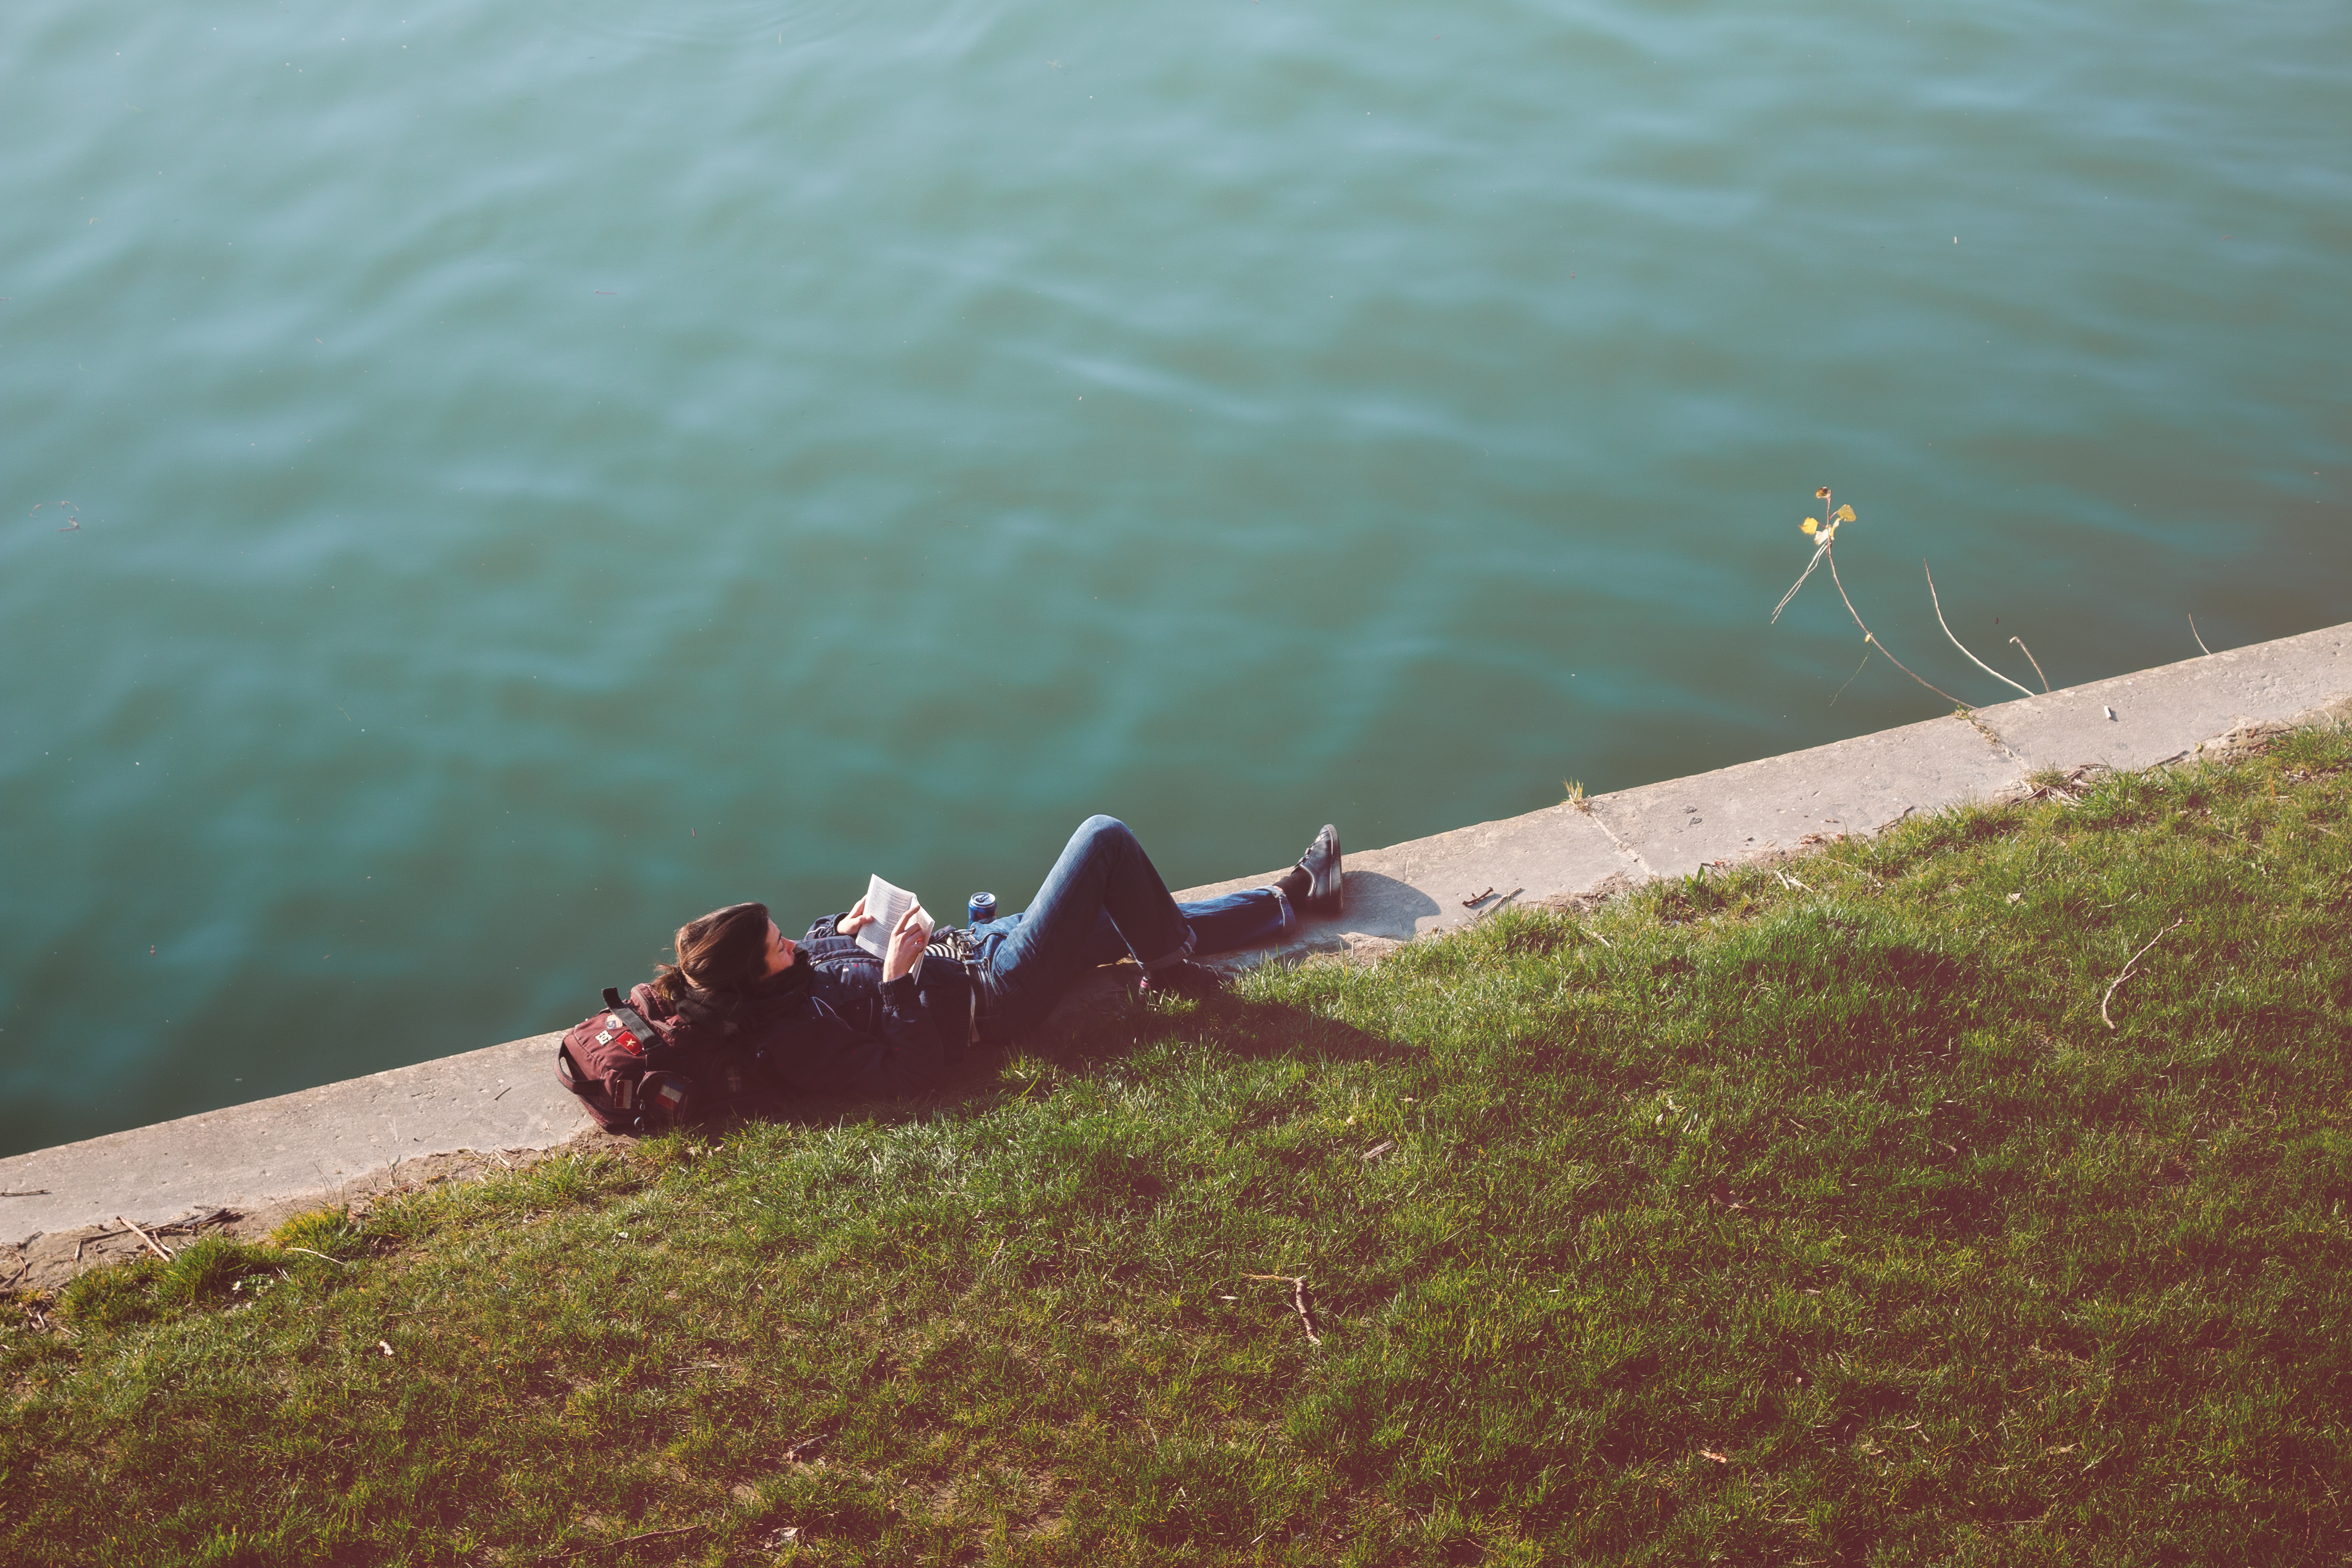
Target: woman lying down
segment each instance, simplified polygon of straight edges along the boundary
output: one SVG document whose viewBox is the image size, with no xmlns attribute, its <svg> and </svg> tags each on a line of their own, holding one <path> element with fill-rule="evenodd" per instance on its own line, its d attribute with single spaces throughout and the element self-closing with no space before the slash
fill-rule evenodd
<svg viewBox="0 0 2352 1568">
<path fill-rule="evenodd" d="M 1073 834 L 1027 910 L 963 929 L 926 933 L 919 909 L 910 909 L 881 942 L 878 963 L 856 939 L 873 921 L 863 898 L 847 912 L 817 920 L 797 942 L 784 935 L 762 903 L 739 903 L 691 921 L 675 934 L 676 964 L 658 965 L 655 981 L 634 987 L 625 1004 L 608 990 L 606 1008 L 566 1035 L 557 1072 L 608 1129 L 634 1130 L 685 1113 L 688 1102 L 761 1087 L 794 1093 L 911 1096 L 933 1086 L 951 1056 L 978 1042 L 1002 1042 L 1045 1017 L 1088 970 L 1132 955 L 1143 993 L 1206 994 L 1223 983 L 1192 955 L 1272 945 L 1305 916 L 1339 913 L 1343 873 L 1337 828 L 1326 825 L 1294 868 L 1270 885 L 1192 903 L 1175 900 L 1133 833 L 1116 818 L 1095 816 Z"/>
</svg>

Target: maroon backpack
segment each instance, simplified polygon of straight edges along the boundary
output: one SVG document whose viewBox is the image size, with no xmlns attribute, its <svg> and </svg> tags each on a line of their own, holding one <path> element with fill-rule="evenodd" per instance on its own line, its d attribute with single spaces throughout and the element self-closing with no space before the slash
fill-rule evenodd
<svg viewBox="0 0 2352 1568">
<path fill-rule="evenodd" d="M 730 1097 L 741 1089 L 741 1073 L 730 1062 L 713 1060 L 714 1053 L 695 1037 L 699 1030 L 648 984 L 639 984 L 625 1000 L 614 987 L 604 988 L 603 1008 L 566 1031 L 557 1051 L 556 1076 L 606 1131 L 639 1133 L 682 1121 L 715 1089 Z"/>
</svg>

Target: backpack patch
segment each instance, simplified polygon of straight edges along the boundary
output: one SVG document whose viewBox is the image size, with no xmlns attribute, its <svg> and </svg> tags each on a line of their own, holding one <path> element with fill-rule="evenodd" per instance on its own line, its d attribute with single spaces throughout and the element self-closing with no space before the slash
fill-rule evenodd
<svg viewBox="0 0 2352 1568">
<path fill-rule="evenodd" d="M 614 1132 L 643 1133 L 688 1119 L 714 1103 L 722 1105 L 772 1089 L 774 1080 L 767 1044 L 725 1019 L 687 1014 L 648 984 L 640 983 L 625 998 L 614 987 L 604 990 L 604 1006 L 566 1031 L 556 1053 L 555 1076 L 603 1128 Z"/>
</svg>

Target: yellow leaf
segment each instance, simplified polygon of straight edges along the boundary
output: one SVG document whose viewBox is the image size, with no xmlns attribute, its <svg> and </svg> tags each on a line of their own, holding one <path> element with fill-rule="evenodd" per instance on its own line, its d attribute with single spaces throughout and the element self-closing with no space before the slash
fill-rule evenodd
<svg viewBox="0 0 2352 1568">
<path fill-rule="evenodd" d="M 1809 517 L 1803 520 L 1801 531 L 1808 535 L 1811 535 L 1815 533 L 1820 526 L 1817 519 Z"/>
<path fill-rule="evenodd" d="M 1849 504 L 1841 506 L 1834 515 L 1834 521 L 1853 521 L 1856 517 L 1853 509 Z"/>
</svg>

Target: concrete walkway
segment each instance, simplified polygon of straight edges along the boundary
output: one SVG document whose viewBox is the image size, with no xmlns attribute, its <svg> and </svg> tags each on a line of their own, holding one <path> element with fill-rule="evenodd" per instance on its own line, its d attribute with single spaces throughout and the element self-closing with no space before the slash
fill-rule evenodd
<svg viewBox="0 0 2352 1568">
<path fill-rule="evenodd" d="M 2093 766 L 2137 770 L 2180 759 L 2249 731 L 2352 713 L 2352 624 L 1680 779 L 1654 784 L 1369 852 L 1348 853 L 1345 916 L 1308 929 L 1292 952 L 1349 952 L 1364 955 L 1465 922 L 1504 903 L 1555 904 L 1645 881 L 1782 853 L 1838 835 L 1874 833 L 1908 815 L 2023 790 L 2033 773 Z M 464 1150 L 537 1150 L 564 1142 L 593 1125 L 551 1077 L 551 1034 L 0 1161 L 0 1245 L 15 1250 L 40 1234 L 65 1243 L 98 1226 L 125 1247 L 138 1245 L 114 1216 L 149 1223 L 222 1208 L 251 1212 L 378 1188 L 406 1164 Z M 1182 892 L 1192 898 L 1265 883 L 1271 872 Z"/>
</svg>

